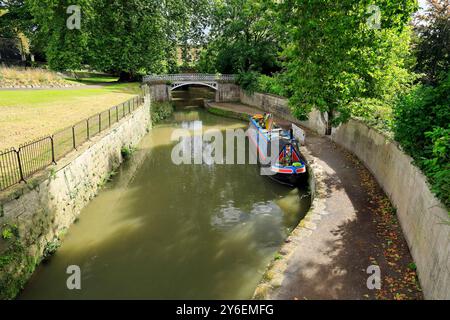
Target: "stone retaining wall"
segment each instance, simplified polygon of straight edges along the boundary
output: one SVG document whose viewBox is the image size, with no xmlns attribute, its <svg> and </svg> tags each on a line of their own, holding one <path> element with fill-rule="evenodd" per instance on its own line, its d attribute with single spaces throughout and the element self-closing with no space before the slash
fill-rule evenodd
<svg viewBox="0 0 450 320">
<path fill-rule="evenodd" d="M 397 143 L 388 141 L 385 136 L 361 122 L 356 120 L 351 120 L 335 130 L 332 136 L 332 140 L 350 151 L 358 157 L 372 173 L 390 199 L 395 208 L 404 234 L 417 267 L 420 282 L 426 298 L 431 299 L 450 299 L 450 225 L 445 223 L 448 219 L 448 212 L 444 205 L 439 201 L 431 191 L 426 178 L 420 170 L 412 164 L 413 158 L 401 151 Z"/>
<path fill-rule="evenodd" d="M 98 192 L 108 179 L 112 171 L 122 163 L 121 148 L 136 146 L 151 127 L 150 106 L 150 97 L 146 96 L 144 104 L 132 114 L 83 145 L 76 151 L 70 154 L 57 165 L 46 170 L 26 185 L 19 186 L 12 190 L 0 195 L 0 226 L 2 233 L 6 230 L 8 237 L 0 236 L 0 298 L 5 299 L 14 298 L 30 276 L 46 252 L 50 251 L 59 241 L 67 229 L 76 219 L 80 212 Z"/>
<path fill-rule="evenodd" d="M 384 135 L 356 120 L 351 121 L 333 130 L 331 139 L 357 156 L 373 174 L 397 210 L 397 215 L 414 260 L 416 264 L 420 282 L 426 299 L 450 299 L 450 228 L 447 208 L 431 193 L 430 188 L 423 173 L 412 163 L 412 158 L 402 152 L 397 144 L 388 140 Z M 311 113 L 308 121 L 298 121 L 291 115 L 286 99 L 270 95 L 258 93 L 249 95 L 241 91 L 241 102 L 271 112 L 283 118 L 300 124 L 322 135 L 325 133 L 327 119 L 317 111 Z"/>
<path fill-rule="evenodd" d="M 322 115 L 319 111 L 315 110 L 311 112 L 307 121 L 300 121 L 293 116 L 289 108 L 287 100 L 282 97 L 268 94 L 256 93 L 250 95 L 243 90 L 241 90 L 240 97 L 240 101 L 244 104 L 259 108 L 267 112 L 273 113 L 282 118 L 289 121 L 300 124 L 320 134 L 325 134 L 327 117 Z"/>
<path fill-rule="evenodd" d="M 215 101 L 218 102 L 235 102 L 239 101 L 240 97 L 240 91 L 241 91 L 239 86 L 233 83 L 223 82 L 219 82 L 218 85 L 218 89 L 216 90 Z"/>
<path fill-rule="evenodd" d="M 169 101 L 171 93 L 170 95 L 169 87 L 167 84 L 163 83 L 157 83 L 159 84 L 155 84 L 149 85 L 150 91 L 151 96 L 153 101 L 157 101 L 160 102 L 165 101 Z"/>
</svg>

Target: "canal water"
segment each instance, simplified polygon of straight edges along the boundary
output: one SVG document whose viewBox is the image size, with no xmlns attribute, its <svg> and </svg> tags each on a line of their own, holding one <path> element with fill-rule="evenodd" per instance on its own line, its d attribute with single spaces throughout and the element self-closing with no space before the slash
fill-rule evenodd
<svg viewBox="0 0 450 320">
<path fill-rule="evenodd" d="M 174 165 L 171 160 L 171 153 L 176 142 L 171 141 L 171 133 L 178 128 L 189 128 L 193 123 L 202 124 L 204 130 L 210 129 L 245 128 L 247 123 L 214 116 L 195 106 L 199 100 L 197 96 L 206 96 L 204 91 L 193 88 L 187 92 L 183 91 L 177 94 L 177 110 L 171 119 L 155 127 L 143 140 L 129 161 L 122 166 L 112 180 L 82 212 L 78 220 L 68 231 L 60 248 L 49 260 L 40 265 L 19 298 L 24 299 L 246 299 L 250 298 L 266 267 L 286 238 L 288 234 L 298 223 L 309 207 L 310 201 L 305 190 L 290 189 L 260 175 L 256 165 Z M 79 266 L 81 271 L 81 290 L 68 290 L 66 283 L 68 276 L 66 269 L 71 265 Z"/>
</svg>

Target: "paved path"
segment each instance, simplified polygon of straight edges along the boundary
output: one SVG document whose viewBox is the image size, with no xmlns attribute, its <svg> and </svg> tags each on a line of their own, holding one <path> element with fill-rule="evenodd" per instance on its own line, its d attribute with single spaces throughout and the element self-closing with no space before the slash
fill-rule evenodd
<svg viewBox="0 0 450 320">
<path fill-rule="evenodd" d="M 306 147 L 324 170 L 325 194 L 325 208 L 322 213 L 320 221 L 314 221 L 317 227 L 308 236 L 303 238 L 288 259 L 283 282 L 269 297 L 273 299 L 378 299 L 408 298 L 419 299 L 423 296 L 416 285 L 416 274 L 409 266 L 412 259 L 393 210 L 387 198 L 366 168 L 352 155 L 332 142 L 329 138 L 316 135 L 307 130 Z M 380 266 L 382 277 L 382 290 L 368 290 L 367 285 L 367 269 L 371 264 Z M 216 103 L 212 106 L 241 113 L 254 114 L 262 111 L 238 103 L 222 104 Z M 291 123 L 277 119 L 284 126 Z"/>
</svg>

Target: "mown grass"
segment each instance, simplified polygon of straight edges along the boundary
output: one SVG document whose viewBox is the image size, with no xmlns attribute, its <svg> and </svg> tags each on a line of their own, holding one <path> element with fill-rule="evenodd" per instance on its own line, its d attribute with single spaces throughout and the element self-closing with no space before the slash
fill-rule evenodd
<svg viewBox="0 0 450 320">
<path fill-rule="evenodd" d="M 80 121 L 125 101 L 140 93 L 139 83 L 115 83 L 98 85 L 94 87 L 81 87 L 66 89 L 26 90 L 0 90 L 0 150 L 11 147 L 16 147 L 21 144 L 40 137 L 48 135 L 72 125 Z"/>
<path fill-rule="evenodd" d="M 51 164 L 52 160 L 57 161 L 68 153 L 81 145 L 90 138 L 107 129 L 112 125 L 135 110 L 139 106 L 139 102 L 136 96 L 129 100 L 103 111 L 60 131 L 53 133 L 52 138 L 48 137 L 35 141 L 18 149 L 21 161 L 23 174 L 25 179 L 29 178 L 33 174 Z M 15 152 L 8 152 L 0 156 L 0 191 L 13 185 L 20 182 L 20 171 Z M 54 148 L 54 154 L 52 151 L 52 145 Z"/>
</svg>

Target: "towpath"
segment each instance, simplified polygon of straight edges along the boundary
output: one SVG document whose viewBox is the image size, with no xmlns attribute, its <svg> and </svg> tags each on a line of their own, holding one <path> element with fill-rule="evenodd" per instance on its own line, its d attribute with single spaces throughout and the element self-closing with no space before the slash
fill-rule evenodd
<svg viewBox="0 0 450 320">
<path fill-rule="evenodd" d="M 327 138 L 307 130 L 306 147 L 315 159 L 316 164 L 323 168 L 323 180 L 325 184 L 325 190 L 321 200 L 324 206 L 320 216 L 320 221 L 314 221 L 308 236 L 301 239 L 288 256 L 280 285 L 270 291 L 265 297 L 272 299 L 422 299 L 414 264 L 393 208 L 388 199 L 371 174 L 357 158 Z M 212 103 L 213 107 L 235 112 L 249 114 L 261 113 L 263 111 L 238 103 Z M 369 275 L 366 270 L 372 265 L 379 266 L 381 274 L 381 289 L 368 289 L 367 282 Z M 286 120 L 274 119 L 283 126 L 290 125 Z"/>
</svg>

